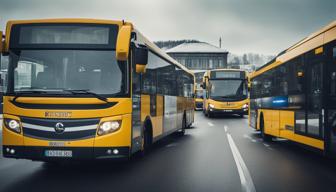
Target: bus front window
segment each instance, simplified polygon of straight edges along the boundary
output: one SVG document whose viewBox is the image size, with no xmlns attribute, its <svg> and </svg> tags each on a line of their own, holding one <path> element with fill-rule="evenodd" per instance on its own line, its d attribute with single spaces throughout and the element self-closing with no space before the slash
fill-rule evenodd
<svg viewBox="0 0 336 192">
<path fill-rule="evenodd" d="M 246 99 L 248 95 L 247 85 L 246 80 L 233 80 L 229 79 L 231 80 L 211 80 L 210 85 L 210 98 L 215 99 L 213 100 L 230 101 L 242 99 Z"/>
<path fill-rule="evenodd" d="M 21 50 L 10 53 L 10 65 L 12 65 L 9 69 L 13 71 L 9 73 L 12 80 L 8 90 L 9 93 L 13 93 L 23 91 L 27 91 L 42 90 L 47 93 L 54 93 L 60 90 L 86 90 L 98 94 L 102 94 L 110 96 L 123 96 L 128 94 L 127 63 L 116 62 L 115 51 L 91 50 Z"/>
<path fill-rule="evenodd" d="M 203 99 L 203 90 L 196 90 L 196 98 L 200 98 Z"/>
</svg>

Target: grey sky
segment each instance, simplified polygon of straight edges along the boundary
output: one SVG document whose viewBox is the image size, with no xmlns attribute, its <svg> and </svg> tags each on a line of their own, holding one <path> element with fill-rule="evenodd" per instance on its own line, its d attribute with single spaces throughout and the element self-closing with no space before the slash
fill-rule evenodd
<svg viewBox="0 0 336 192">
<path fill-rule="evenodd" d="M 159 40 L 192 39 L 196 39 L 218 45 L 218 40 L 220 36 L 222 37 L 223 47 L 229 51 L 234 53 L 238 53 L 250 52 L 268 54 L 275 54 L 288 47 L 292 44 L 332 21 L 336 19 L 336 0 L 0 0 L 0 26 L 3 31 L 6 20 L 13 19 L 53 18 L 76 17 L 114 19 L 123 19 L 131 21 L 150 39 L 154 41 Z"/>
</svg>

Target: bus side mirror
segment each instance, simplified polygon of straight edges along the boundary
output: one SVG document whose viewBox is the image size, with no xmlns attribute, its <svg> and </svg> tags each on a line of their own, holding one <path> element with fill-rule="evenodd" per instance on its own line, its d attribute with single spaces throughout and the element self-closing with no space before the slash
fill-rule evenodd
<svg viewBox="0 0 336 192">
<path fill-rule="evenodd" d="M 125 25 L 121 27 L 118 33 L 116 45 L 116 59 L 119 61 L 126 61 L 128 58 L 130 46 L 130 42 L 131 38 L 132 27 L 127 25 Z"/>
<path fill-rule="evenodd" d="M 146 71 L 146 66 L 148 62 L 148 48 L 144 45 L 136 45 L 135 52 L 135 57 L 136 71 L 138 73 L 145 73 Z"/>
<path fill-rule="evenodd" d="M 203 82 L 203 84 L 201 84 L 201 87 L 204 89 L 206 89 L 206 82 Z"/>
</svg>

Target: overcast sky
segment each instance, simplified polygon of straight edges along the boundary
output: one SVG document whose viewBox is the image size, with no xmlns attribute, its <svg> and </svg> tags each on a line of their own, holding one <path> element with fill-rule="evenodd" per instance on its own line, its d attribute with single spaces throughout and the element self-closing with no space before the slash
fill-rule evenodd
<svg viewBox="0 0 336 192">
<path fill-rule="evenodd" d="M 53 18 L 75 17 L 113 19 L 124 19 L 133 22 L 141 32 L 153 41 L 162 40 L 195 39 L 208 42 L 217 45 L 219 37 L 222 37 L 223 47 L 230 52 L 239 54 L 249 52 L 268 54 L 276 54 L 306 36 L 336 19 L 336 0 L 0 0 L 0 26 L 3 31 L 7 20 L 14 19 Z"/>
</svg>

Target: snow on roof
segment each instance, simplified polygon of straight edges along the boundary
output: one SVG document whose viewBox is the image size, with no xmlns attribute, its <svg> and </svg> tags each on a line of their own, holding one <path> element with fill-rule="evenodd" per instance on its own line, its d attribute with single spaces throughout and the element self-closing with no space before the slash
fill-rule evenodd
<svg viewBox="0 0 336 192">
<path fill-rule="evenodd" d="M 172 48 L 167 50 L 166 52 L 169 53 L 227 53 L 229 52 L 216 46 L 212 45 L 208 43 L 203 42 L 199 42 L 197 43 L 184 43 Z"/>
</svg>

